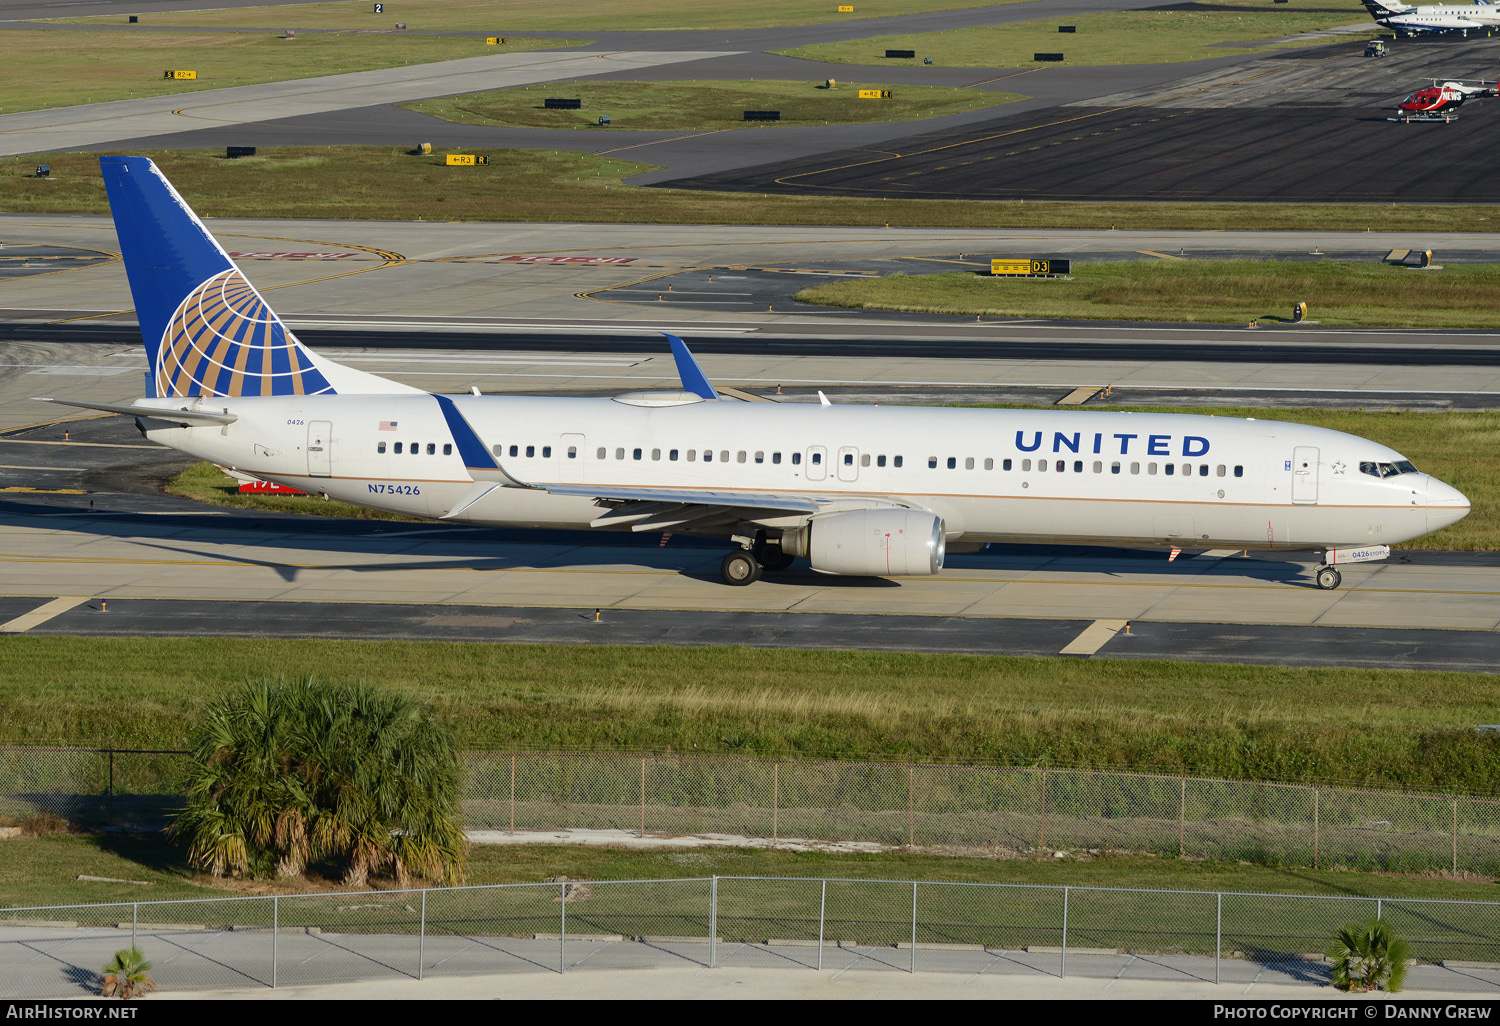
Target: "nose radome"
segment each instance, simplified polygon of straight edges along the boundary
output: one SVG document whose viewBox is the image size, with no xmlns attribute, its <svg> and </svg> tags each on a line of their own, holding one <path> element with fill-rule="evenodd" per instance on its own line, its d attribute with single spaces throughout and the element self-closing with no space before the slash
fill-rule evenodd
<svg viewBox="0 0 1500 1026">
<path fill-rule="evenodd" d="M 1467 516 L 1471 507 L 1470 500 L 1455 488 L 1428 475 L 1425 491 L 1427 511 L 1427 525 L 1430 532 L 1453 524 Z"/>
</svg>

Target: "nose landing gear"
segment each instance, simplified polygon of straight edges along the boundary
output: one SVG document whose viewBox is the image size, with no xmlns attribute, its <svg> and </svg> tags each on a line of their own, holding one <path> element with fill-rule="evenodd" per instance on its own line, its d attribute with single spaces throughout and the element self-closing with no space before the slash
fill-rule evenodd
<svg viewBox="0 0 1500 1026">
<path fill-rule="evenodd" d="M 1324 590 L 1335 590 L 1341 585 L 1341 575 L 1339 571 L 1330 566 L 1322 565 L 1315 570 L 1315 580 L 1318 587 Z"/>
</svg>

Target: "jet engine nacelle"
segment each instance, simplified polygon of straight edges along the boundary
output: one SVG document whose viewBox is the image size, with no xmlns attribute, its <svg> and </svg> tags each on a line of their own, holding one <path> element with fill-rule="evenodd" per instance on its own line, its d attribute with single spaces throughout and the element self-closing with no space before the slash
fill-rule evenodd
<svg viewBox="0 0 1500 1026">
<path fill-rule="evenodd" d="M 828 513 L 815 516 L 802 528 L 784 533 L 780 547 L 786 554 L 808 558 L 814 570 L 832 574 L 860 576 L 932 575 L 942 570 L 946 546 L 942 519 L 926 510 L 880 508 Z"/>
</svg>

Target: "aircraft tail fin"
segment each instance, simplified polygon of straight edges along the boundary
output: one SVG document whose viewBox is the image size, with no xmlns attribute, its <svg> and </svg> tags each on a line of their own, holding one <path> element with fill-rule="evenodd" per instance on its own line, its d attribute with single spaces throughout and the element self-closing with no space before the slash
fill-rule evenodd
<svg viewBox="0 0 1500 1026">
<path fill-rule="evenodd" d="M 1415 9 L 1411 5 L 1404 3 L 1399 0 L 1362 0 L 1364 5 L 1373 18 L 1377 21 Z"/>
<path fill-rule="evenodd" d="M 332 362 L 308 350 L 284 324 L 151 160 L 133 156 L 106 156 L 99 161 L 150 365 L 146 392 L 151 397 L 196 396 L 270 396 L 347 393 L 407 393 L 419 390 Z"/>
</svg>

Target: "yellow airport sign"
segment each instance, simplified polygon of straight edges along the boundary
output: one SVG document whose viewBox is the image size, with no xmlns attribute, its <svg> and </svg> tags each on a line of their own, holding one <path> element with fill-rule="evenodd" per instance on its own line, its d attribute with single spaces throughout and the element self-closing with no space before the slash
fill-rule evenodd
<svg viewBox="0 0 1500 1026">
<path fill-rule="evenodd" d="M 460 154 L 447 154 L 445 163 L 449 166 L 464 166 L 487 165 L 489 159 L 484 155 Z"/>
<path fill-rule="evenodd" d="M 991 275 L 1032 275 L 1067 274 L 1071 272 L 1071 260 L 1044 260 L 1004 258 L 991 260 Z"/>
<path fill-rule="evenodd" d="M 166 70 L 164 73 L 164 79 L 177 80 L 196 80 L 197 76 L 196 70 Z"/>
<path fill-rule="evenodd" d="M 858 91 L 858 98 L 887 99 L 892 98 L 893 94 L 891 90 L 866 89 L 862 89 Z"/>
<path fill-rule="evenodd" d="M 485 41 L 486 45 L 504 45 L 504 37 L 486 37 Z"/>
<path fill-rule="evenodd" d="M 836 10 L 840 13 L 852 13 L 855 8 L 851 5 L 839 5 Z"/>
</svg>

